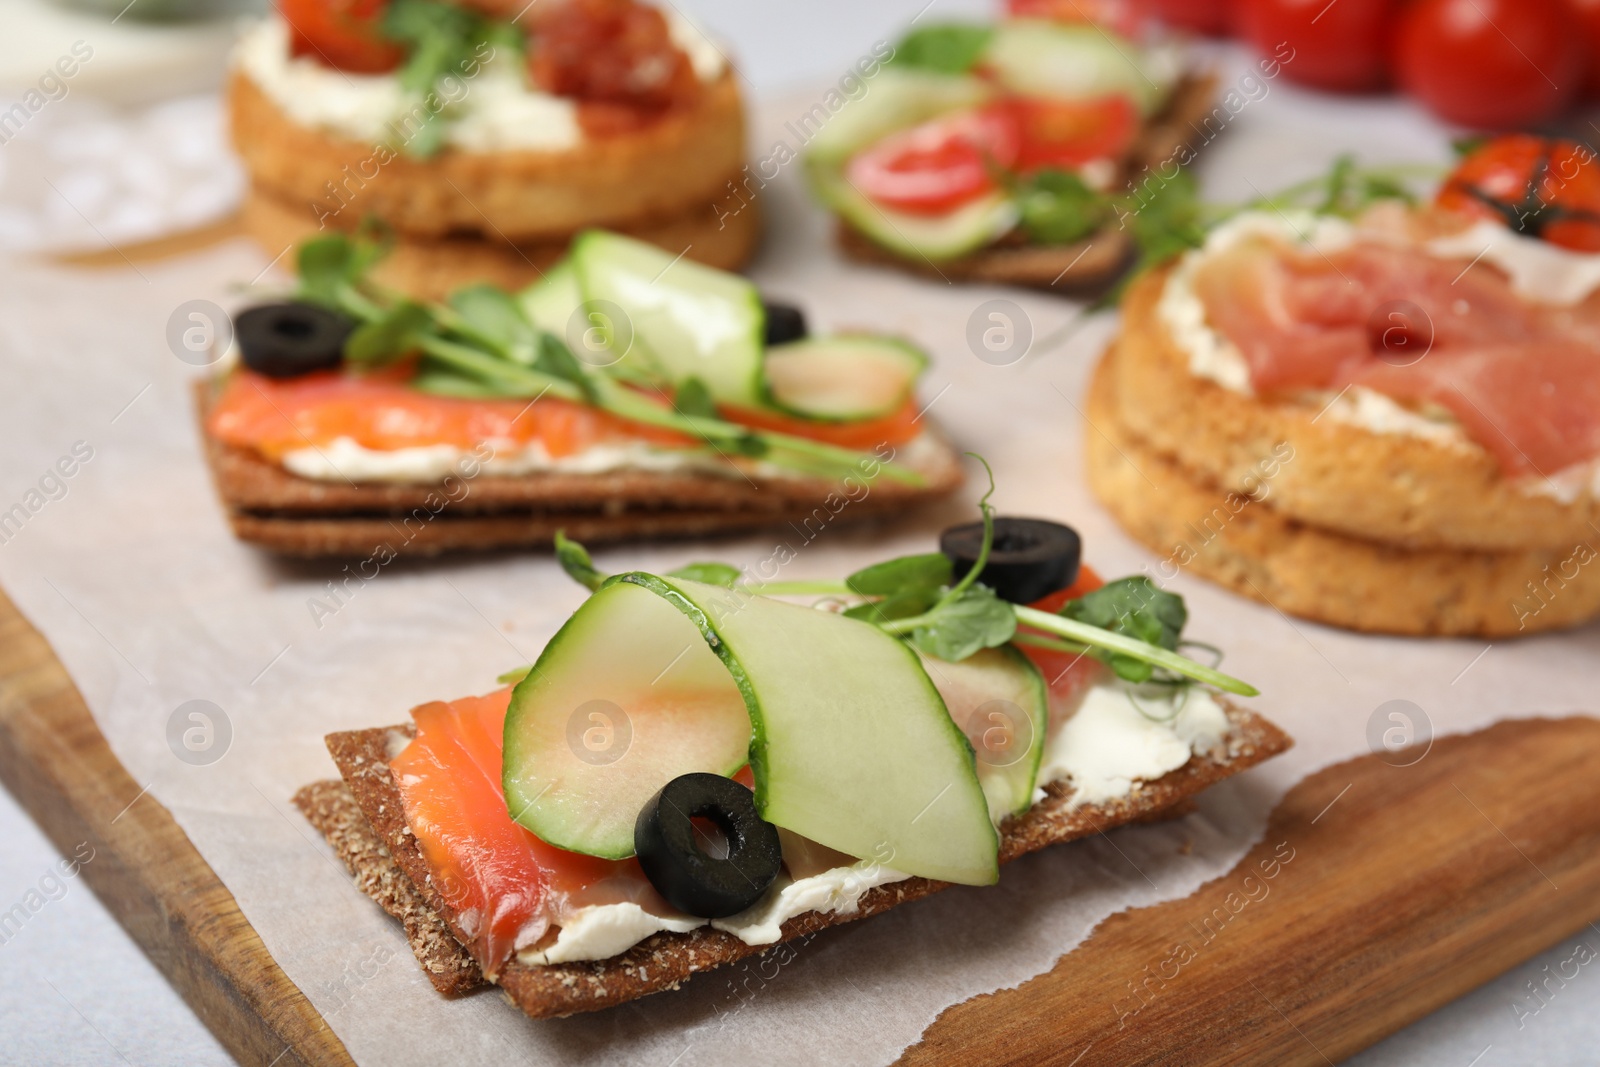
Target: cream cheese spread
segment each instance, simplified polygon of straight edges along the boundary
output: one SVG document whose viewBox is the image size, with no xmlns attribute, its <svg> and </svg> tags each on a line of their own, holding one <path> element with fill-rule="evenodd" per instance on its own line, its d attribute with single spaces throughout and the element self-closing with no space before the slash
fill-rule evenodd
<svg viewBox="0 0 1600 1067">
<path fill-rule="evenodd" d="M 400 145 L 416 127 L 422 98 L 403 89 L 396 74 L 356 74 L 333 69 L 309 57 L 291 56 L 288 25 L 276 15 L 246 29 L 233 55 L 233 65 L 295 122 L 370 144 Z M 445 120 L 444 143 L 467 153 L 521 150 L 558 151 L 574 148 L 583 141 L 575 102 L 531 87 L 519 54 L 498 54 L 475 69 L 443 81 L 436 90 Z M 717 45 L 675 10 L 665 12 L 672 42 L 684 51 L 701 82 L 715 81 L 726 68 L 726 60 Z"/>
<path fill-rule="evenodd" d="M 1231 725 L 1219 702 L 1197 686 L 1176 692 L 1109 681 L 1089 688 L 1076 709 L 1046 743 L 1038 783 L 1067 779 L 1074 785 L 1072 804 L 1100 803 L 1133 795 L 1140 782 L 1154 780 L 1184 765 L 1193 754 L 1206 754 L 1223 745 Z M 524 949 L 517 958 L 533 965 L 609 958 L 660 931 L 684 932 L 706 925 L 732 934 L 751 946 L 777 943 L 783 922 L 807 912 L 854 913 L 867 890 L 910 877 L 869 859 L 798 879 L 783 876 L 758 904 L 735 916 L 711 921 L 680 915 L 657 916 L 630 902 L 583 907 L 565 917 L 553 943 L 541 949 Z"/>
<path fill-rule="evenodd" d="M 464 464 L 482 454 L 445 444 L 386 450 L 371 450 L 344 436 L 324 445 L 293 450 L 282 457 L 281 464 L 292 473 L 313 480 L 419 484 L 439 482 L 453 474 L 459 475 Z M 596 445 L 568 456 L 553 459 L 541 443 L 490 442 L 494 454 L 479 464 L 479 473 L 500 476 L 516 476 L 546 472 L 597 474 L 628 470 L 667 473 L 688 472 L 738 474 L 726 461 L 713 453 L 682 449 L 661 449 L 642 442 Z"/>
<path fill-rule="evenodd" d="M 476 464 L 479 473 L 500 476 L 516 476 L 538 473 L 598 474 L 625 471 L 661 473 L 707 473 L 739 478 L 739 470 L 765 478 L 806 477 L 805 473 L 771 463 L 754 462 L 737 469 L 715 451 L 659 448 L 640 441 L 597 445 L 568 456 L 553 459 L 540 443 L 486 442 L 491 455 L 485 460 L 481 450 L 468 450 L 445 444 L 386 450 L 368 449 L 349 437 L 341 437 L 320 446 L 297 449 L 284 454 L 279 462 L 294 475 L 317 481 L 420 484 L 437 483 Z M 895 461 L 915 468 L 931 459 L 942 448 L 933 436 L 924 432 L 896 449 Z"/>
</svg>

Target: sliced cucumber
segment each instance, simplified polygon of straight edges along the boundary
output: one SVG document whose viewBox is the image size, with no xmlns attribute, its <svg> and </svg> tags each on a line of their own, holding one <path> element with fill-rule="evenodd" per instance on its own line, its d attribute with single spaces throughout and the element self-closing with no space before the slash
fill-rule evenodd
<svg viewBox="0 0 1600 1067">
<path fill-rule="evenodd" d="M 672 778 L 698 770 L 730 776 L 747 762 L 751 730 L 740 689 L 691 623 L 667 601 L 636 585 L 614 584 L 598 590 L 550 641 L 534 666 L 516 688 L 506 717 L 503 784 L 511 817 L 552 846 L 614 859 L 634 854 L 634 819 L 649 798 Z"/>
<path fill-rule="evenodd" d="M 939 261 L 960 257 L 994 242 L 1016 225 L 1019 215 L 1013 197 L 998 191 L 939 217 L 913 215 L 885 208 L 864 197 L 836 168 L 814 167 L 811 172 L 813 183 L 823 200 L 859 231 L 882 246 L 904 256 Z"/>
<path fill-rule="evenodd" d="M 608 301 L 621 309 L 627 321 L 615 328 L 612 344 L 622 344 L 621 333 L 631 331 L 631 345 L 640 348 L 651 363 L 675 385 L 692 377 L 702 381 L 716 401 L 747 407 L 762 407 L 763 381 L 761 362 L 764 345 L 765 316 L 757 287 L 738 275 L 710 268 L 635 239 L 601 231 L 587 231 L 575 240 L 570 257 L 584 301 Z"/>
<path fill-rule="evenodd" d="M 950 112 L 982 103 L 994 95 L 994 87 L 980 78 L 888 65 L 868 82 L 865 94 L 849 100 L 814 133 L 805 150 L 808 159 L 838 164 L 889 134 Z"/>
<path fill-rule="evenodd" d="M 729 759 L 736 733 L 724 722 L 725 689 L 705 688 L 718 704 L 712 725 L 689 727 L 667 755 L 645 754 L 623 775 L 594 774 L 582 760 L 566 757 L 565 723 L 574 705 L 607 693 L 619 703 L 645 693 L 649 668 L 687 632 L 694 640 L 683 658 L 714 651 L 743 698 L 757 805 L 764 819 L 827 847 L 915 875 L 973 885 L 996 881 L 998 840 L 970 748 L 911 649 L 876 627 L 842 616 L 687 580 L 632 573 L 612 578 L 555 638 L 528 679 L 518 687 L 507 719 L 505 785 L 513 816 L 536 833 L 560 832 L 562 847 L 594 854 L 615 855 L 653 781 Z M 635 720 L 681 726 L 693 718 L 686 702 L 656 700 L 652 706 L 671 705 L 673 716 L 641 713 Z M 645 596 L 679 617 L 670 625 L 661 611 L 636 612 Z M 705 682 L 703 657 L 690 668 L 697 686 Z M 635 723 L 633 749 L 647 743 Z M 640 641 L 652 657 L 642 663 Z"/>
<path fill-rule="evenodd" d="M 571 259 L 565 259 L 547 269 L 539 280 L 521 291 L 516 297 L 527 317 L 535 326 L 558 337 L 564 337 L 572 315 L 584 301 Z"/>
<path fill-rule="evenodd" d="M 843 335 L 835 337 L 800 341 L 768 348 L 765 359 L 766 380 L 774 405 L 807 418 L 843 421 L 870 419 L 891 414 L 902 408 L 929 361 L 924 353 L 905 341 L 868 335 Z"/>
<path fill-rule="evenodd" d="M 988 801 L 991 819 L 998 825 L 1005 817 L 1027 810 L 1031 806 L 1047 732 L 1049 711 L 1048 686 L 1036 666 L 1019 650 L 1009 645 L 980 651 L 965 660 L 955 663 L 923 657 L 923 663 L 957 725 L 964 731 L 976 754 L 978 777 Z"/>
<path fill-rule="evenodd" d="M 984 57 L 1001 86 L 1018 94 L 1076 100 L 1123 93 L 1136 101 L 1144 114 L 1152 114 L 1165 101 L 1178 75 L 1177 66 L 1169 52 L 1158 49 L 1146 50 L 1109 30 L 1085 25 L 1071 25 L 1036 19 L 1013 19 L 1000 23 Z"/>
</svg>

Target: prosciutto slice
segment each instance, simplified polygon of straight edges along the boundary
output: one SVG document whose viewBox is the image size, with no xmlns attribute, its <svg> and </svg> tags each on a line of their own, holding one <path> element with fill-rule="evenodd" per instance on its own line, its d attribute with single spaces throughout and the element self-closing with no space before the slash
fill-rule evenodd
<svg viewBox="0 0 1600 1067">
<path fill-rule="evenodd" d="M 1504 275 L 1486 263 L 1437 257 L 1403 241 L 1364 239 L 1332 253 L 1290 247 L 1265 239 L 1249 239 L 1205 260 L 1194 279 L 1211 324 L 1238 347 L 1248 367 L 1252 386 L 1260 394 L 1366 386 L 1407 405 L 1437 404 L 1454 414 L 1470 437 L 1489 451 L 1507 476 L 1547 475 L 1600 454 L 1600 300 L 1572 307 L 1541 306 L 1518 295 Z"/>
</svg>

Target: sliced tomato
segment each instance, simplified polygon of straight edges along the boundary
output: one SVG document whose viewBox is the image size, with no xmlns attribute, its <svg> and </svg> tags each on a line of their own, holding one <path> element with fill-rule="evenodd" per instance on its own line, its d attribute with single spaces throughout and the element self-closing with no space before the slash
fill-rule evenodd
<svg viewBox="0 0 1600 1067">
<path fill-rule="evenodd" d="M 1006 102 L 1016 118 L 1020 144 L 1016 169 L 1024 173 L 1046 167 L 1072 169 L 1095 160 L 1122 158 L 1137 134 L 1139 115 L 1135 103 L 1126 96 L 1108 96 L 1092 100 L 1066 101 L 1037 98 L 1019 98 Z"/>
<path fill-rule="evenodd" d="M 1017 645 L 1040 670 L 1050 687 L 1053 712 L 1075 704 L 1075 697 L 1102 674 L 1103 664 L 1086 654 L 1069 653 L 1025 645 Z M 1074 585 L 1048 595 L 1029 606 L 1042 611 L 1055 613 L 1067 602 L 1100 588 L 1104 583 L 1098 574 L 1087 566 L 1082 566 Z"/>
<path fill-rule="evenodd" d="M 798 436 L 849 449 L 870 452 L 882 445 L 896 446 L 917 437 L 922 428 L 918 419 L 919 407 L 913 398 L 893 414 L 874 419 L 842 423 L 814 422 L 778 413 L 734 408 L 725 408 L 722 413 L 728 420 L 758 429 Z"/>
<path fill-rule="evenodd" d="M 382 35 L 380 25 L 389 0 L 280 0 L 280 10 L 291 31 L 291 55 L 312 57 L 330 67 L 353 73 L 377 74 L 392 71 L 403 61 L 405 54 L 402 48 Z"/>
<path fill-rule="evenodd" d="M 959 112 L 895 133 L 856 155 L 847 165 L 846 178 L 865 196 L 885 206 L 913 214 L 941 215 L 998 189 L 996 172 L 1014 168 L 1021 144 L 1015 111 L 1002 104 Z"/>
</svg>

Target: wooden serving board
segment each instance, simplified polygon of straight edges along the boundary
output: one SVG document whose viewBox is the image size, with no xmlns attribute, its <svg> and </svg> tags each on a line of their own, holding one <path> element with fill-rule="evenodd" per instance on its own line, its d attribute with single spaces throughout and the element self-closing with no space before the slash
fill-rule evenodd
<svg viewBox="0 0 1600 1067">
<path fill-rule="evenodd" d="M 1600 719 L 1505 722 L 1476 734 L 1440 739 L 1418 764 L 1397 769 L 1370 755 L 1324 770 L 1297 785 L 1276 807 L 1262 843 L 1233 871 L 1181 900 L 1115 915 L 1050 971 L 1018 987 L 948 1008 L 901 1060 L 908 1065 L 1032 1064 L 1323 1065 L 1351 1055 L 1600 918 Z M 231 1053 L 243 1064 L 341 1065 L 353 1062 L 335 1034 L 273 960 L 229 893 L 165 809 L 141 790 L 112 754 L 77 690 L 43 639 L 0 593 L 0 778 L 64 853 L 88 840 L 97 854 L 82 876 Z"/>
</svg>

